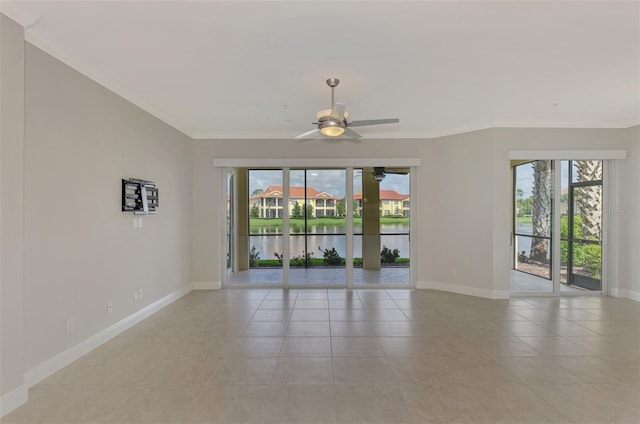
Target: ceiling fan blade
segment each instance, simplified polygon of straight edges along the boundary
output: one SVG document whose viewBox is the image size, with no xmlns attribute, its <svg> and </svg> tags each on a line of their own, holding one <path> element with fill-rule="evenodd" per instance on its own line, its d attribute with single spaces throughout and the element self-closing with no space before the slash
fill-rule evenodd
<svg viewBox="0 0 640 424">
<path fill-rule="evenodd" d="M 407 168 L 390 168 L 386 167 L 384 172 L 388 174 L 394 174 L 405 175 L 409 174 L 409 169 Z"/>
<path fill-rule="evenodd" d="M 392 118 L 390 119 L 384 119 L 364 120 L 354 121 L 350 123 L 349 122 L 349 126 L 355 127 L 360 126 L 376 125 L 380 124 L 384 124 L 399 123 L 399 119 L 397 118 Z"/>
<path fill-rule="evenodd" d="M 349 128 L 345 128 L 345 130 L 344 135 L 345 135 L 351 138 L 357 139 L 362 137 L 361 135 L 354 131 Z"/>
<path fill-rule="evenodd" d="M 307 131 L 294 137 L 294 139 L 299 139 L 312 138 L 320 134 L 320 130 L 318 128 L 314 128 L 314 129 Z"/>
<path fill-rule="evenodd" d="M 331 111 L 330 118 L 335 121 L 342 122 L 344 119 L 346 108 L 346 104 L 340 103 L 335 103 Z"/>
</svg>

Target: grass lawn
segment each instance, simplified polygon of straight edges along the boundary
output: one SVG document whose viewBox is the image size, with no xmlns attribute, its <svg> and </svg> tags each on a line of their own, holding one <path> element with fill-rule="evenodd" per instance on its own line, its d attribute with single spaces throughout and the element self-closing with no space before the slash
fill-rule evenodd
<svg viewBox="0 0 640 424">
<path fill-rule="evenodd" d="M 283 224 L 283 220 L 280 218 L 250 218 L 250 230 L 253 231 L 255 229 L 269 227 L 274 227 L 281 228 Z M 309 225 L 324 226 L 346 226 L 346 221 L 345 217 L 319 217 L 317 218 L 310 218 L 306 220 Z M 407 217 L 380 217 L 380 224 L 409 224 L 411 218 Z M 304 218 L 290 218 L 290 224 L 300 226 L 304 224 Z M 354 225 L 358 226 L 362 225 L 362 217 L 354 217 L 353 220 Z"/>
</svg>

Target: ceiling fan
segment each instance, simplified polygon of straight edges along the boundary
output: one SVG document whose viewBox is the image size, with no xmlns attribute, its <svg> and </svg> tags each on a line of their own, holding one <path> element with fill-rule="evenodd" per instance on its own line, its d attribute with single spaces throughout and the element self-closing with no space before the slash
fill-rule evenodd
<svg viewBox="0 0 640 424">
<path fill-rule="evenodd" d="M 409 174 L 408 168 L 399 168 L 377 167 L 373 167 L 373 176 L 375 181 L 380 182 L 385 178 L 386 174 L 394 174 L 405 175 Z"/>
<path fill-rule="evenodd" d="M 351 127 L 385 124 L 394 123 L 399 123 L 399 118 L 352 121 L 348 121 L 348 114 L 346 111 L 346 104 L 342 103 L 336 103 L 334 100 L 334 89 L 339 83 L 339 79 L 335 78 L 330 78 L 325 81 L 331 88 L 331 109 L 323 110 L 316 113 L 317 122 L 312 123 L 318 127 L 305 132 L 295 137 L 297 139 L 312 138 L 321 135 L 328 137 L 336 137 L 344 135 L 353 138 L 361 138 L 361 135 L 351 129 Z"/>
</svg>

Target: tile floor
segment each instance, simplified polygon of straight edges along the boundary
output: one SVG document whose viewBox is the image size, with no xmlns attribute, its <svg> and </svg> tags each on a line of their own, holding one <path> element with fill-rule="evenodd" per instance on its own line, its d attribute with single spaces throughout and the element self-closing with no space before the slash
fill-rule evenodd
<svg viewBox="0 0 640 424">
<path fill-rule="evenodd" d="M 2 423 L 504 423 L 640 423 L 640 303 L 608 297 L 536 298 L 490 300 L 428 290 L 332 290 L 230 289 L 218 291 L 194 291 L 30 389 L 30 401 L 4 418 Z"/>
</svg>

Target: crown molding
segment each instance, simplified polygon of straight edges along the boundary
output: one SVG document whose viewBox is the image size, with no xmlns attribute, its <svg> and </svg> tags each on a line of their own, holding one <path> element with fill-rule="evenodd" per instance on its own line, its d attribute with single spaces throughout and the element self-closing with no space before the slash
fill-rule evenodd
<svg viewBox="0 0 640 424">
<path fill-rule="evenodd" d="M 0 2 L 0 12 L 16 22 L 22 26 L 25 30 L 30 28 L 34 26 L 38 21 L 41 17 L 35 17 L 30 14 L 25 12 L 19 8 L 15 6 L 14 2 Z"/>
<path fill-rule="evenodd" d="M 63 63 L 136 106 L 182 133 L 192 138 L 191 132 L 183 123 L 178 121 L 161 110 L 152 106 L 152 105 L 136 96 L 128 90 L 124 88 L 97 70 L 78 59 L 50 41 L 47 37 L 40 32 L 37 26 L 25 32 L 25 40 Z"/>
</svg>

